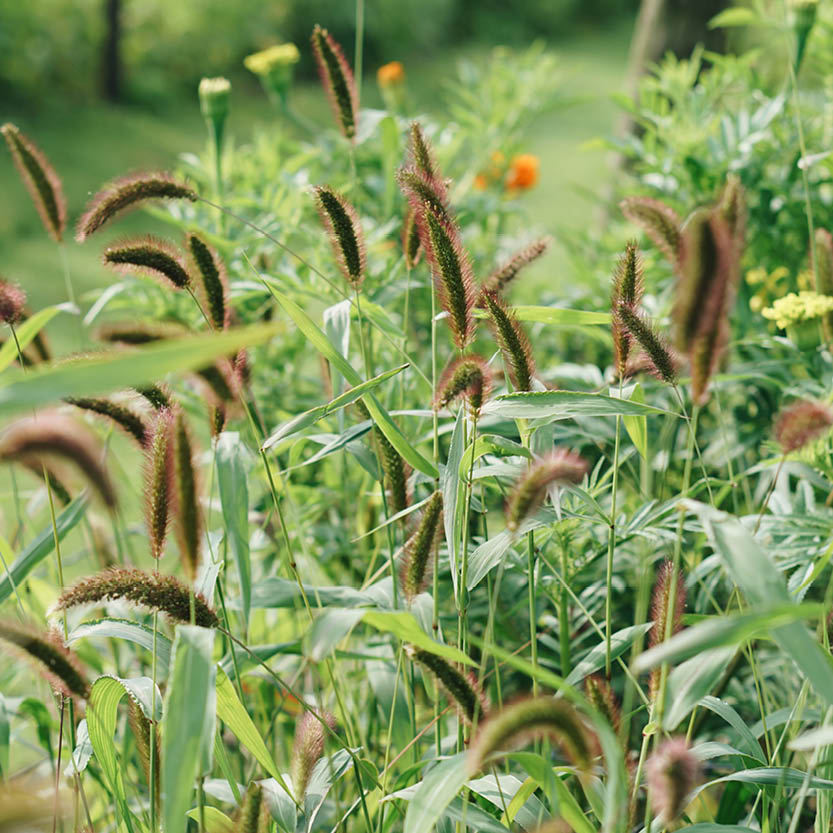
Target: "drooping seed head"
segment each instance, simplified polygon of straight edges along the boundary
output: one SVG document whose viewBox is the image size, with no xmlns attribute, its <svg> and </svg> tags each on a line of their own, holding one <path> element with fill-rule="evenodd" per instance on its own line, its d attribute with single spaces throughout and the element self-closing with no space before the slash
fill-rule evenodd
<svg viewBox="0 0 833 833">
<path fill-rule="evenodd" d="M 336 726 L 335 718 L 328 712 L 322 710 L 317 717 L 306 710 L 297 723 L 293 748 L 290 763 L 290 780 L 296 801 L 302 804 L 315 766 L 323 754 L 324 750 L 326 731 L 322 719 L 331 730 Z"/>
<path fill-rule="evenodd" d="M 326 91 L 337 122 L 343 135 L 347 138 L 353 140 L 356 133 L 359 105 L 357 91 L 352 71 L 344 56 L 342 49 L 327 31 L 316 24 L 311 37 L 313 51 L 322 83 Z"/>
<path fill-rule="evenodd" d="M 472 315 L 475 299 L 472 270 L 468 254 L 461 243 L 457 226 L 436 213 L 427 203 L 422 203 L 419 223 L 425 230 L 422 243 L 432 270 L 435 285 L 441 305 L 448 314 L 448 320 L 456 346 L 462 351 L 474 337 L 475 322 Z"/>
<path fill-rule="evenodd" d="M 168 407 L 158 412 L 154 422 L 151 437 L 146 451 L 143 484 L 145 512 L 145 519 L 149 537 L 151 554 L 154 559 L 159 559 L 163 554 L 169 526 L 171 519 L 174 490 L 173 430 L 174 418 L 173 413 Z"/>
<path fill-rule="evenodd" d="M 182 257 L 173 245 L 166 241 L 150 236 L 137 239 L 125 240 L 106 247 L 103 253 L 104 264 L 122 272 L 132 272 L 156 278 L 165 285 L 171 285 L 177 289 L 184 289 L 190 286 L 191 280 Z"/>
<path fill-rule="evenodd" d="M 692 753 L 684 737 L 677 737 L 664 741 L 659 748 L 647 759 L 645 771 L 652 801 L 658 815 L 664 824 L 669 824 L 681 815 L 687 804 L 687 796 L 695 786 L 700 777 L 700 763 Z"/>
<path fill-rule="evenodd" d="M 262 788 L 259 784 L 252 782 L 248 787 L 235 817 L 234 824 L 234 833 L 258 833 L 259 825 L 264 802 Z"/>
<path fill-rule="evenodd" d="M 444 184 L 427 176 L 423 171 L 413 167 L 406 167 L 399 170 L 397 178 L 401 189 L 415 215 L 418 233 L 424 238 L 425 230 L 422 215 L 422 205 L 427 204 L 432 211 L 440 218 L 452 222 L 453 218 L 447 204 L 447 196 Z"/>
<path fill-rule="evenodd" d="M 199 505 L 197 474 L 194 463 L 194 454 L 190 432 L 182 410 L 176 410 L 173 420 L 173 440 L 175 509 L 174 524 L 183 569 L 188 580 L 193 582 L 196 577 L 199 565 L 202 534 L 202 518 Z"/>
<path fill-rule="evenodd" d="M 474 675 L 470 672 L 461 670 L 458 666 L 433 653 L 408 644 L 405 649 L 408 657 L 428 671 L 445 692 L 447 696 L 457 707 L 458 713 L 467 725 L 475 725 L 483 720 L 488 714 L 488 702 Z"/>
<path fill-rule="evenodd" d="M 442 515 L 443 509 L 443 499 L 441 491 L 436 491 L 429 499 L 424 509 L 417 528 L 405 544 L 405 552 L 400 571 L 400 583 L 406 598 L 410 602 L 427 588 L 432 574 L 432 554 L 442 539 L 443 533 Z"/>
<path fill-rule="evenodd" d="M 648 374 L 663 382 L 663 373 L 657 367 L 653 360 L 647 353 L 640 351 L 636 355 L 630 354 L 621 378 L 629 378 L 644 373 Z M 684 358 L 669 345 L 665 344 L 668 358 L 675 376 L 679 377 L 680 371 L 684 364 Z"/>
<path fill-rule="evenodd" d="M 82 605 L 95 605 L 108 601 L 122 600 L 148 610 L 164 613 L 174 622 L 186 624 L 190 622 L 190 592 L 188 586 L 173 576 L 145 572 L 136 568 L 110 568 L 79 581 L 64 591 L 53 606 L 52 613 L 60 612 Z M 198 626 L 212 628 L 220 626 L 218 617 L 201 594 L 194 595 L 195 609 L 195 621 Z"/>
<path fill-rule="evenodd" d="M 799 400 L 783 410 L 778 416 L 775 426 L 775 437 L 784 454 L 798 450 L 827 434 L 833 422 L 833 410 L 821 402 L 809 400 Z"/>
<path fill-rule="evenodd" d="M 158 411 L 164 408 L 170 408 L 172 403 L 169 390 L 163 385 L 153 385 L 136 389 L 139 394 L 155 409 Z"/>
<path fill-rule="evenodd" d="M 660 201 L 646 197 L 635 196 L 627 198 L 620 203 L 620 208 L 627 219 L 640 226 L 654 243 L 663 253 L 669 262 L 676 267 L 678 263 L 681 238 L 681 222 L 679 216 L 671 208 Z"/>
<path fill-rule="evenodd" d="M 330 238 L 332 247 L 341 270 L 345 278 L 354 289 L 358 289 L 364 280 L 366 257 L 363 236 L 359 220 L 354 208 L 341 196 L 327 186 L 314 187 L 316 207 Z"/>
<path fill-rule="evenodd" d="M 575 484 L 580 482 L 587 471 L 587 463 L 578 455 L 566 449 L 558 448 L 546 456 L 539 458 L 533 462 L 516 483 L 508 499 L 506 510 L 507 528 L 514 533 L 527 518 L 534 514 L 543 503 L 551 487 L 556 485 Z"/>
<path fill-rule="evenodd" d="M 81 243 L 115 217 L 140 206 L 144 202 L 154 199 L 185 199 L 193 202 L 198 199 L 196 192 L 188 186 L 173 179 L 168 173 L 152 172 L 132 175 L 115 181 L 106 186 L 91 200 L 79 221 L 76 232 L 76 240 Z"/>
<path fill-rule="evenodd" d="M 483 283 L 482 290 L 500 294 L 510 282 L 514 281 L 522 269 L 542 256 L 550 246 L 553 238 L 544 237 L 534 241 L 517 252 L 506 262 L 489 275 Z"/>
<path fill-rule="evenodd" d="M 23 318 L 26 299 L 26 293 L 18 286 L 0 279 L 0 323 L 13 325 L 19 322 Z"/>
<path fill-rule="evenodd" d="M 192 273 L 199 276 L 201 294 L 206 305 L 209 317 L 215 329 L 220 330 L 228 328 L 231 316 L 228 294 L 228 281 L 224 264 L 219 255 L 197 234 L 190 232 L 186 236 L 186 247 L 192 266 Z"/>
<path fill-rule="evenodd" d="M 129 345 L 141 345 L 160 340 L 180 338 L 187 333 L 186 328 L 179 324 L 168 322 L 123 321 L 104 325 L 97 331 L 96 335 L 99 340 L 114 343 Z"/>
<path fill-rule="evenodd" d="M 505 707 L 483 723 L 472 743 L 468 755 L 468 768 L 471 775 L 480 772 L 500 752 L 508 751 L 538 737 L 547 737 L 559 744 L 575 766 L 584 773 L 588 772 L 594 756 L 594 740 L 580 715 L 572 705 L 565 700 L 546 695 L 521 700 Z"/>
<path fill-rule="evenodd" d="M 44 458 L 57 458 L 67 461 L 79 470 L 109 508 L 115 508 L 117 501 L 115 490 L 103 461 L 104 450 L 100 443 L 75 420 L 61 414 L 40 414 L 19 421 L 10 426 L 0 438 L 0 460 L 11 462 L 39 462 Z"/>
<path fill-rule="evenodd" d="M 658 333 L 650 320 L 627 304 L 620 302 L 614 311 L 614 320 L 618 323 L 620 332 L 623 336 L 636 342 L 648 357 L 662 380 L 671 385 L 676 384 L 677 376 L 677 367 L 673 359 L 669 348 L 662 336 Z"/>
<path fill-rule="evenodd" d="M 490 317 L 490 325 L 503 357 L 504 364 L 514 387 L 519 391 L 531 391 L 535 370 L 535 366 L 529 341 L 523 328 L 500 296 L 490 292 L 484 292 L 482 297 Z"/>
<path fill-rule="evenodd" d="M 7 123 L 0 128 L 11 152 L 13 160 L 39 214 L 47 232 L 56 242 L 60 242 L 66 225 L 66 203 L 60 179 L 56 172 L 39 148 L 13 124 Z"/>
<path fill-rule="evenodd" d="M 53 468 L 43 462 L 42 460 L 25 458 L 21 460 L 21 464 L 37 477 L 43 480 L 45 484 L 51 492 L 53 497 L 62 505 L 67 505 L 71 500 L 71 496 L 69 491 L 60 477 Z"/>
<path fill-rule="evenodd" d="M 713 329 L 696 336 L 692 342 L 689 351 L 689 358 L 691 378 L 691 394 L 693 402 L 699 406 L 705 405 L 709 397 L 709 384 L 713 375 L 720 365 L 728 346 L 730 335 L 729 322 L 724 316 L 716 321 Z"/>
<path fill-rule="evenodd" d="M 402 246 L 403 254 L 405 258 L 406 268 L 411 269 L 417 265 L 420 259 L 422 250 L 421 246 L 418 226 L 416 222 L 416 213 L 413 209 L 409 207 L 406 213 L 402 229 Z"/>
<path fill-rule="evenodd" d="M 621 724 L 621 713 L 617 699 L 609 683 L 599 675 L 590 675 L 585 680 L 585 691 L 588 700 L 595 710 L 605 718 L 617 735 Z"/>
<path fill-rule="evenodd" d="M 384 480 L 384 484 L 388 498 L 390 510 L 395 514 L 404 510 L 410 505 L 410 491 L 408 481 L 411 469 L 396 449 L 378 427 L 374 425 L 374 436 L 377 444 Z"/>
<path fill-rule="evenodd" d="M 150 438 L 150 429 L 144 417 L 126 405 L 117 402 L 110 398 L 74 397 L 66 397 L 65 401 L 80 409 L 94 413 L 107 418 L 114 423 L 139 443 L 142 448 L 146 447 Z"/>
<path fill-rule="evenodd" d="M 652 614 L 653 624 L 649 637 L 649 646 L 653 647 L 665 641 L 670 621 L 671 626 L 670 635 L 678 633 L 682 628 L 682 618 L 686 603 L 686 590 L 683 573 L 679 569 L 674 580 L 674 569 L 671 561 L 665 560 L 660 568 L 654 587 L 652 598 Z M 650 677 L 650 695 L 652 702 L 657 696 L 660 680 L 660 668 L 655 668 Z"/>
<path fill-rule="evenodd" d="M 433 408 L 438 409 L 446 407 L 459 396 L 466 396 L 471 412 L 478 415 L 484 402 L 488 398 L 492 385 L 492 373 L 485 359 L 475 354 L 470 354 L 452 360 L 444 371 L 438 383 Z"/>
<path fill-rule="evenodd" d="M 89 687 L 81 662 L 77 656 L 64 642 L 57 630 L 44 631 L 30 624 L 1 620 L 0 625 L 0 642 L 14 647 L 27 659 L 33 663 L 39 672 L 49 683 L 55 691 L 69 697 L 87 699 Z"/>
</svg>

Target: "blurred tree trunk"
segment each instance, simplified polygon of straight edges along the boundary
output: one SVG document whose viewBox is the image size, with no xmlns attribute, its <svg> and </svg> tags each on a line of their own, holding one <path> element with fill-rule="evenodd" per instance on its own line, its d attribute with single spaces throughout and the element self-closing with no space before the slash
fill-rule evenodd
<svg viewBox="0 0 833 833">
<path fill-rule="evenodd" d="M 708 22 L 721 11 L 733 4 L 729 0 L 665 0 L 666 9 L 663 16 L 661 36 L 658 40 L 656 54 L 652 57 L 657 58 L 669 50 L 681 58 L 687 58 L 697 44 L 702 43 L 709 51 L 722 51 L 725 47 L 725 35 L 723 29 L 709 29 Z"/>
<path fill-rule="evenodd" d="M 104 0 L 105 26 L 105 38 L 102 57 L 101 70 L 101 91 L 104 98 L 109 101 L 116 102 L 121 100 L 122 71 L 120 43 L 121 39 L 121 0 Z"/>
</svg>

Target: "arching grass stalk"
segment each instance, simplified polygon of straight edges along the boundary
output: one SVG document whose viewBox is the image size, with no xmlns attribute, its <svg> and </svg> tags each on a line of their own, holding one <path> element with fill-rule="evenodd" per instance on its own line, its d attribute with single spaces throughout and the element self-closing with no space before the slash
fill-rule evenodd
<svg viewBox="0 0 833 833">
<path fill-rule="evenodd" d="M 473 486 L 473 472 L 475 460 L 475 445 L 477 438 L 478 411 L 474 411 L 472 418 L 472 430 L 470 443 L 468 446 L 471 450 L 471 461 L 465 487 L 462 538 L 462 549 L 461 553 L 462 559 L 460 593 L 460 606 L 461 650 L 467 653 L 468 643 L 467 637 L 468 627 L 467 617 L 468 609 L 468 591 L 467 587 L 468 569 L 468 554 L 470 515 Z"/>
<path fill-rule="evenodd" d="M 616 414 L 612 481 L 611 490 L 611 510 L 609 522 L 606 568 L 605 631 L 605 675 L 609 682 L 611 675 L 611 664 L 612 612 L 612 581 L 616 531 L 615 528 L 616 520 L 620 441 L 621 429 L 621 415 Z M 620 375 L 619 388 L 619 399 L 622 395 L 622 380 Z"/>
</svg>

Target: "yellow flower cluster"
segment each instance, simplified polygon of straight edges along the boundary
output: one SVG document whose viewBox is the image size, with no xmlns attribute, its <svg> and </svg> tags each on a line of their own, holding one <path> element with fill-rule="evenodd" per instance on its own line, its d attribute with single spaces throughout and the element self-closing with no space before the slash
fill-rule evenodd
<svg viewBox="0 0 833 833">
<path fill-rule="evenodd" d="M 298 48 L 292 43 L 285 43 L 270 47 L 264 50 L 251 54 L 244 59 L 244 66 L 255 74 L 261 76 L 267 76 L 278 68 L 290 67 L 299 61 L 300 55 Z"/>
<path fill-rule="evenodd" d="M 819 318 L 828 312 L 833 311 L 833 297 L 819 294 L 813 291 L 805 290 L 798 293 L 791 293 L 775 301 L 771 306 L 762 310 L 762 314 L 765 318 L 775 321 L 777 327 L 782 329 L 799 322 Z"/>
</svg>

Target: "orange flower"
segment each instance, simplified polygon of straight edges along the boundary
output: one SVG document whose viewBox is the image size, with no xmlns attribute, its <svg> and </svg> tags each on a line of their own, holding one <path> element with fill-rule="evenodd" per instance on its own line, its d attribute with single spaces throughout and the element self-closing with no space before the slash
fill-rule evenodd
<svg viewBox="0 0 833 833">
<path fill-rule="evenodd" d="M 506 187 L 509 189 L 527 189 L 536 185 L 538 180 L 539 172 L 539 159 L 535 155 L 529 154 L 522 154 L 513 158 L 506 180 Z"/>
<path fill-rule="evenodd" d="M 480 173 L 475 176 L 473 184 L 475 189 L 481 191 L 485 190 L 488 185 L 488 179 L 484 174 Z"/>
<path fill-rule="evenodd" d="M 394 61 L 381 66 L 377 71 L 377 82 L 382 88 L 398 85 L 404 82 L 405 78 L 405 72 L 403 64 L 398 61 Z"/>
</svg>

